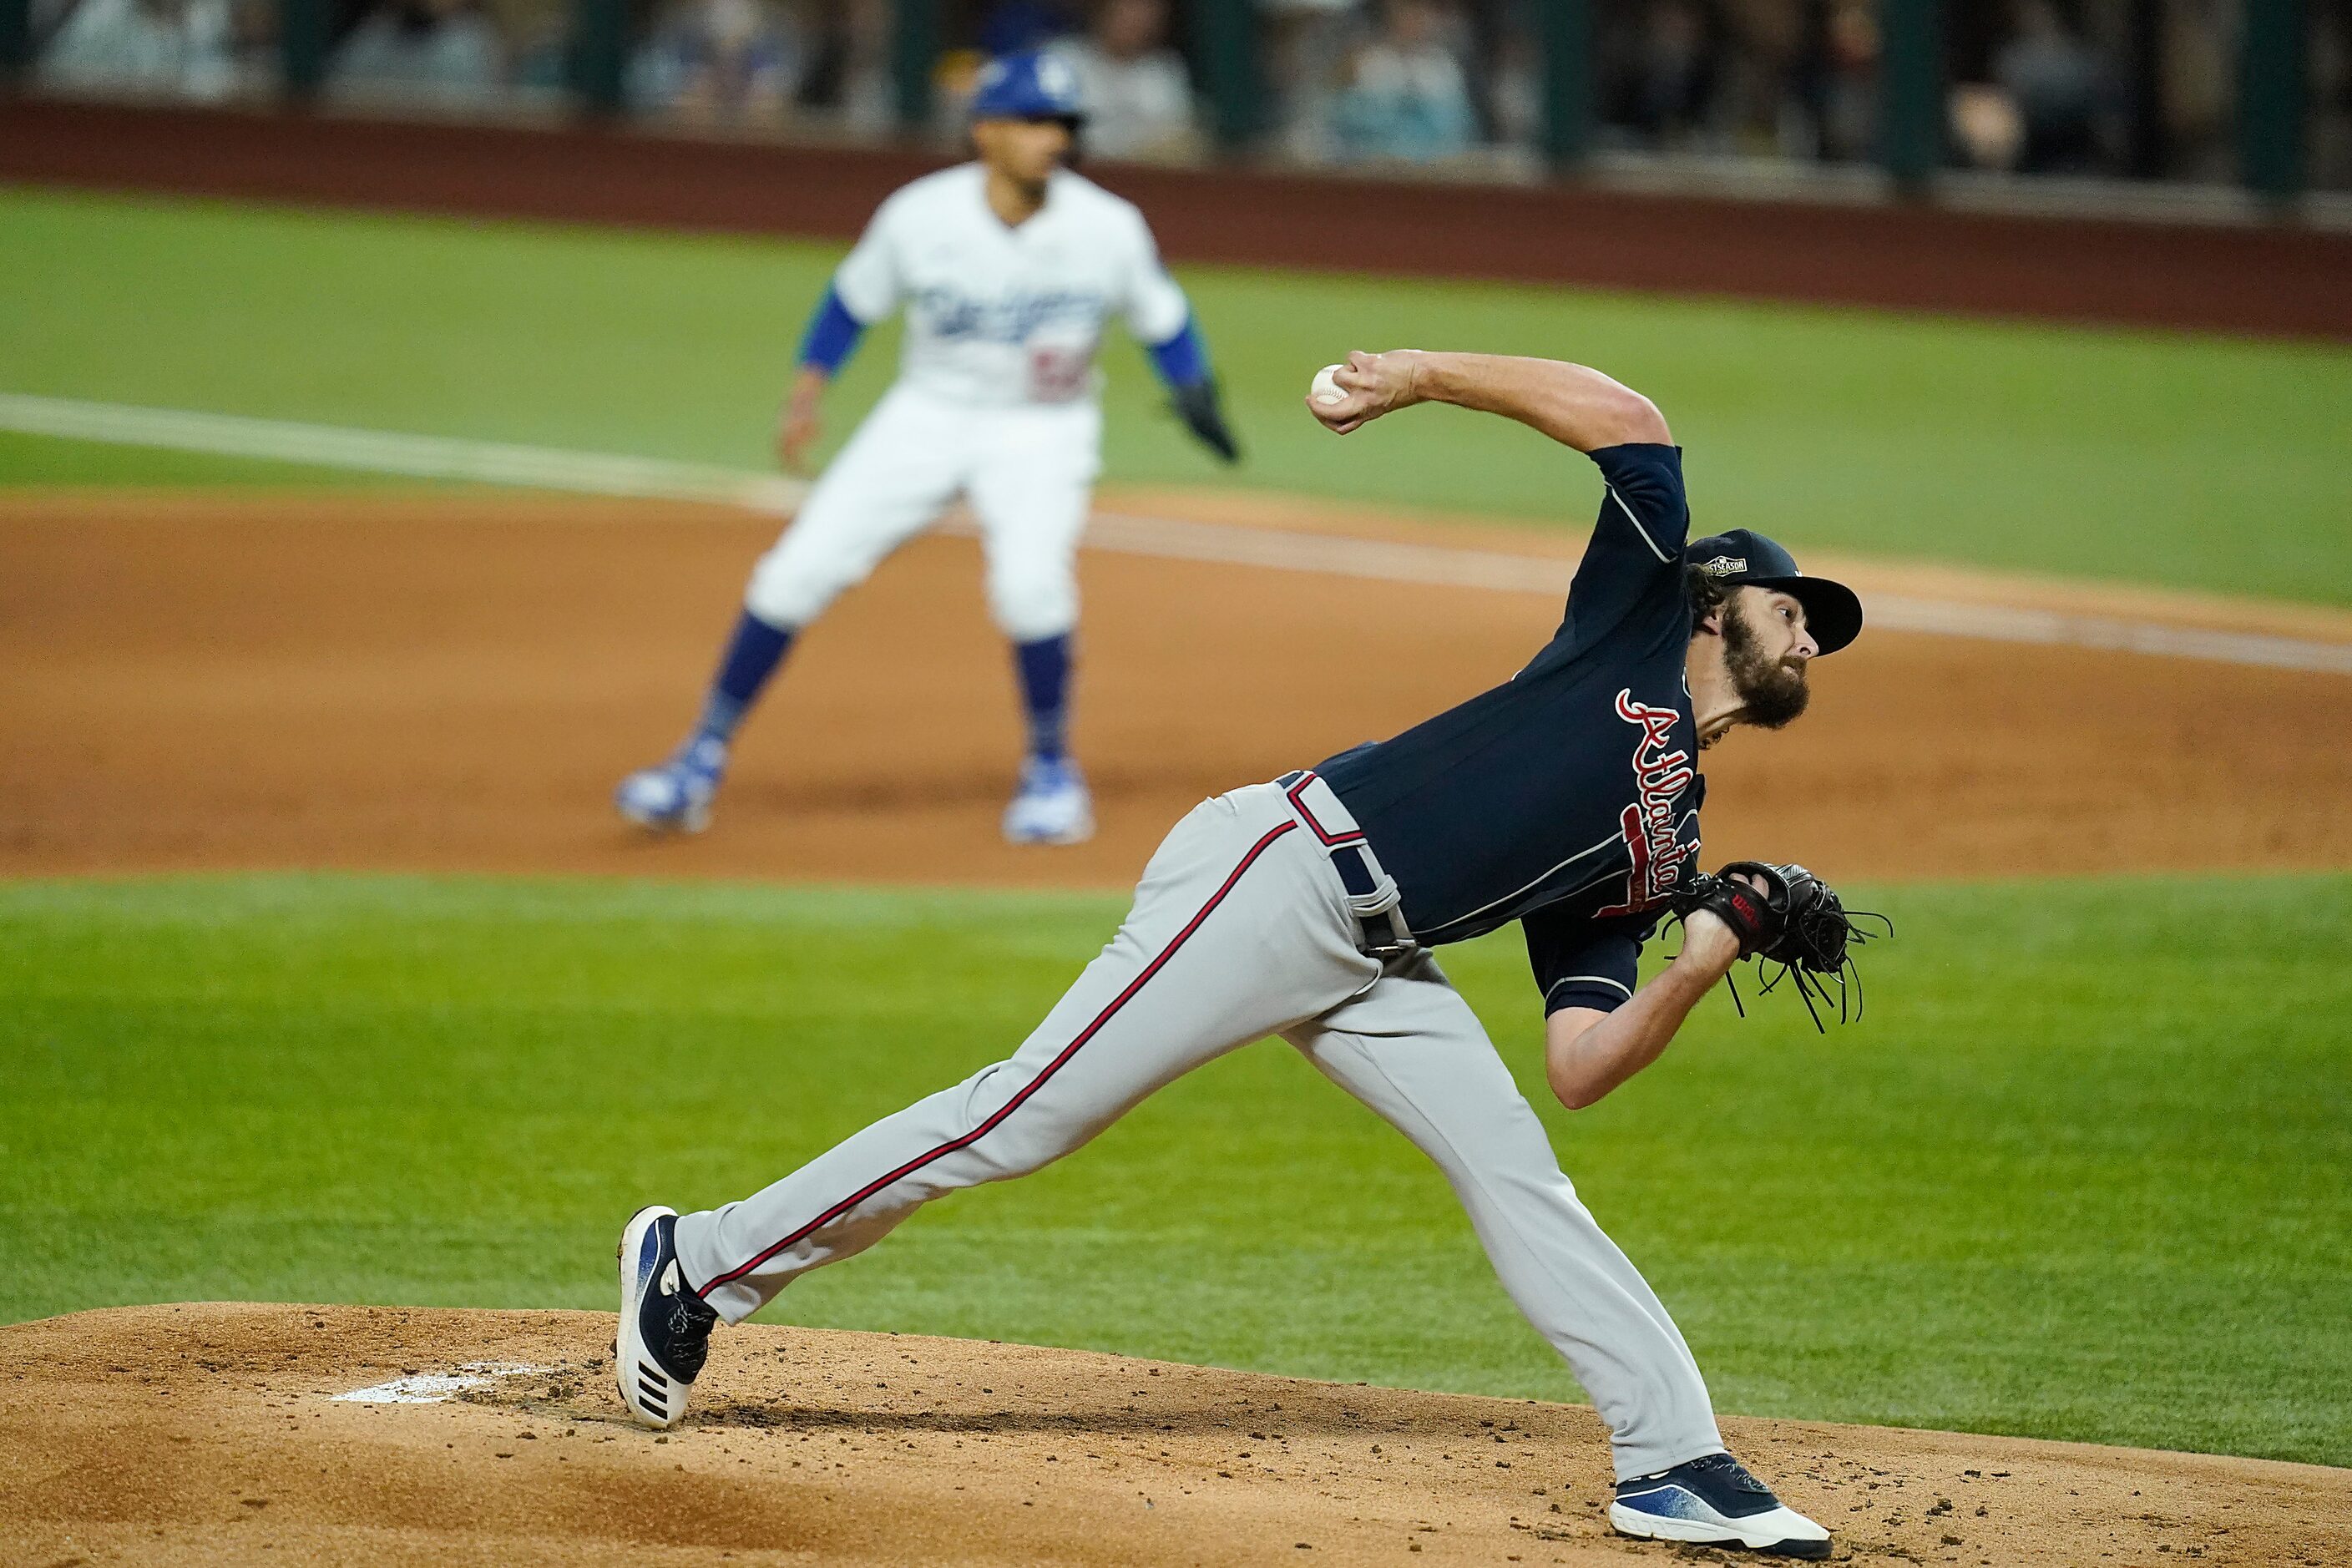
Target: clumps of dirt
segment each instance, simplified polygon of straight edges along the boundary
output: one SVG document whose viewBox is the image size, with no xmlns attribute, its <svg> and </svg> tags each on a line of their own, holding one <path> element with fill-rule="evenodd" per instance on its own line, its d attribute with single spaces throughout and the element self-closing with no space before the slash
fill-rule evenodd
<svg viewBox="0 0 2352 1568">
<path fill-rule="evenodd" d="M 1021 1345 L 752 1325 L 721 1333 L 686 1424 L 659 1435 L 628 1424 L 609 1387 L 612 1319 L 599 1314 L 198 1304 L 98 1311 L 0 1329 L 0 1554 L 8 1563 L 1609 1563 L 1738 1560 L 1717 1552 L 1634 1543 L 1609 1533 L 1607 1444 L 1589 1408 L 1308 1382 Z M 1844 1561 L 1968 1564 L 2352 1563 L 2352 1471 L 2259 1461 L 1890 1429 L 1731 1419 L 1728 1440 L 1790 1501 L 1832 1526 Z"/>
</svg>

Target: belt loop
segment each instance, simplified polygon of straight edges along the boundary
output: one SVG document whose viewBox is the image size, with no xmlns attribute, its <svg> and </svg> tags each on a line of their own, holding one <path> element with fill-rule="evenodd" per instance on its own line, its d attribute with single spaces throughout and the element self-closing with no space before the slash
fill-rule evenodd
<svg viewBox="0 0 2352 1568">
<path fill-rule="evenodd" d="M 1420 947 L 1402 914 L 1401 888 L 1381 863 L 1368 838 L 1328 783 L 1310 771 L 1294 771 L 1276 779 L 1300 819 L 1326 847 L 1358 931 L 1358 950 L 1382 962 L 1418 952 Z M 1359 884 L 1370 889 L 1362 894 L 1354 890 Z M 1312 805 L 1307 797 L 1311 791 L 1317 797 Z"/>
<path fill-rule="evenodd" d="M 1402 912 L 1400 887 L 1371 854 L 1368 846 L 1360 843 L 1331 851 L 1335 863 L 1342 855 L 1357 855 L 1375 890 L 1370 895 L 1348 894 L 1349 906 L 1360 930 L 1360 948 L 1366 955 L 1386 960 L 1416 952 L 1421 945 L 1413 936 Z"/>
</svg>

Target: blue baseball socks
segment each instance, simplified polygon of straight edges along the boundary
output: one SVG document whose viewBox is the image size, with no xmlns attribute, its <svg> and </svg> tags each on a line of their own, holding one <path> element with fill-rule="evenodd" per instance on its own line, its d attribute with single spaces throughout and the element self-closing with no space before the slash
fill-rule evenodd
<svg viewBox="0 0 2352 1568">
<path fill-rule="evenodd" d="M 746 610 L 741 613 L 726 647 L 695 728 L 680 752 L 681 758 L 715 774 L 724 764 L 728 746 L 736 729 L 788 651 L 794 635 L 793 629 L 774 627 Z"/>
<path fill-rule="evenodd" d="M 1029 754 L 1037 761 L 1059 763 L 1066 753 L 1066 700 L 1071 656 L 1071 637 L 1065 634 L 1014 645 L 1015 659 L 1027 721 Z"/>
<path fill-rule="evenodd" d="M 729 745 L 740 722 L 792 647 L 794 630 L 772 626 L 747 610 L 741 614 L 724 651 L 695 728 L 679 752 L 680 759 L 714 774 L 723 767 Z M 1066 757 L 1067 696 L 1072 656 L 1070 636 L 1066 634 L 1014 644 L 1015 663 L 1026 717 L 1029 755 L 1040 761 L 1057 763 Z"/>
</svg>

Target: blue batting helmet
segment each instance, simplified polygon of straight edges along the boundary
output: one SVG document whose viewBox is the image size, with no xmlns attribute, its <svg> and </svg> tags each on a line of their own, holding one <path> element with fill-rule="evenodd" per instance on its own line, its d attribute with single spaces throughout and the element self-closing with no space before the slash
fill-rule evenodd
<svg viewBox="0 0 2352 1568">
<path fill-rule="evenodd" d="M 1030 50 L 1002 56 L 984 66 L 979 75 L 970 110 L 971 119 L 1059 120 L 1076 127 L 1085 120 L 1076 73 L 1066 59 L 1045 50 Z"/>
</svg>

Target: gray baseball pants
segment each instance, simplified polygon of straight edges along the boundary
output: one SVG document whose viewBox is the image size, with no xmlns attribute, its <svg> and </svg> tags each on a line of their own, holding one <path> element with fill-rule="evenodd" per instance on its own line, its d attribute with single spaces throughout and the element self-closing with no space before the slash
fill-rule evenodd
<svg viewBox="0 0 2352 1568">
<path fill-rule="evenodd" d="M 1346 889 L 1320 837 L 1352 830 L 1326 785 L 1302 807 L 1273 784 L 1250 786 L 1201 804 L 1171 831 L 1148 864 L 1126 922 L 1013 1056 L 873 1124 L 755 1195 L 678 1219 L 675 1241 L 688 1280 L 729 1322 L 741 1321 L 802 1273 L 865 1250 L 926 1202 L 963 1188 L 1025 1174 L 1075 1151 L 1156 1089 L 1221 1055 L 1275 1033 L 1414 1142 L 1445 1173 L 1514 1303 L 1567 1361 L 1611 1430 L 1618 1476 L 1650 1474 L 1723 1447 L 1699 1368 L 1661 1301 L 1580 1203 L 1538 1121 L 1471 1010 L 1424 952 L 1383 962 L 1362 953 Z"/>
</svg>

